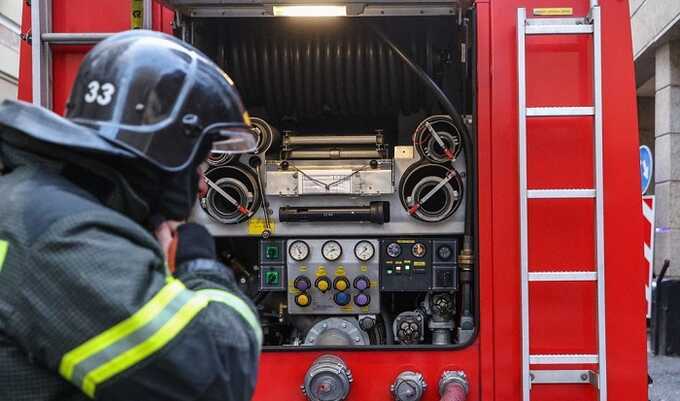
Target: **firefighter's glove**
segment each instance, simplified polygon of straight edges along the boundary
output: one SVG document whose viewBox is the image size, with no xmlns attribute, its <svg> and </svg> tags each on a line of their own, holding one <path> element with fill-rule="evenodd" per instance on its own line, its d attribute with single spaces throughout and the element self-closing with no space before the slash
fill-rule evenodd
<svg viewBox="0 0 680 401">
<path fill-rule="evenodd" d="M 173 241 L 168 252 L 168 266 L 173 273 L 185 263 L 197 259 L 206 259 L 215 260 L 216 254 L 214 239 L 205 227 L 199 224 L 193 223 L 187 223 L 179 226 Z"/>
</svg>

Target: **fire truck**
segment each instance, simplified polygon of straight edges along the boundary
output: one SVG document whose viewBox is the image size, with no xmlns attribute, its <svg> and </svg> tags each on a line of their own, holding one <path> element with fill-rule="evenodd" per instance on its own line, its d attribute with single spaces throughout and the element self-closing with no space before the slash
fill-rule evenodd
<svg viewBox="0 0 680 401">
<path fill-rule="evenodd" d="M 62 113 L 80 61 L 92 45 L 115 32 L 131 29 L 150 29 L 174 35 L 202 50 L 234 80 L 251 115 L 258 148 L 251 154 L 227 156 L 213 153 L 205 163 L 210 192 L 196 203 L 193 219 L 209 227 L 222 258 L 233 268 L 241 286 L 257 306 L 265 337 L 255 401 L 463 401 L 639 401 L 647 399 L 644 275 L 639 268 L 640 209 L 637 124 L 628 1 L 616 0 L 279 0 L 271 2 L 259 0 L 29 0 L 23 10 L 19 97 Z"/>
</svg>

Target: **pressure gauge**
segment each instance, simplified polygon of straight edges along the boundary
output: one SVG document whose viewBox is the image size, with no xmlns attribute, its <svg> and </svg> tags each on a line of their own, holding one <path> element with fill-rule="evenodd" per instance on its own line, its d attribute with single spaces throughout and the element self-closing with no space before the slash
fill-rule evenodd
<svg viewBox="0 0 680 401">
<path fill-rule="evenodd" d="M 359 260 L 364 262 L 369 260 L 373 257 L 375 253 L 375 249 L 372 243 L 365 240 L 363 240 L 358 242 L 355 246 L 354 251 L 355 255 Z"/>
<path fill-rule="evenodd" d="M 332 262 L 338 260 L 342 254 L 342 248 L 340 244 L 336 241 L 331 240 L 324 243 L 322 247 L 322 254 L 325 259 Z"/>
<path fill-rule="evenodd" d="M 421 258 L 425 256 L 427 250 L 426 246 L 422 243 L 418 242 L 419 243 L 415 243 L 412 247 L 412 253 L 414 257 Z"/>
<path fill-rule="evenodd" d="M 297 240 L 292 243 L 289 248 L 289 254 L 292 259 L 299 262 L 305 260 L 309 256 L 310 250 L 309 246 L 306 242 Z"/>
<path fill-rule="evenodd" d="M 399 257 L 402 251 L 401 245 L 395 242 L 391 242 L 387 247 L 386 251 L 388 255 L 389 256 L 393 258 Z"/>
</svg>

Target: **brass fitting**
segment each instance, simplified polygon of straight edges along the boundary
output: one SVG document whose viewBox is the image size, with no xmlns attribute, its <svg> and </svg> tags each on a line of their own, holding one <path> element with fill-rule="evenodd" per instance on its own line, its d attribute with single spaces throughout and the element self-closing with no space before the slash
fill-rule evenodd
<svg viewBox="0 0 680 401">
<path fill-rule="evenodd" d="M 463 247 L 458 257 L 458 264 L 462 271 L 468 271 L 472 270 L 474 263 L 474 255 L 472 249 L 472 245 L 471 247 L 472 240 L 469 236 L 465 236 L 464 241 Z"/>
</svg>

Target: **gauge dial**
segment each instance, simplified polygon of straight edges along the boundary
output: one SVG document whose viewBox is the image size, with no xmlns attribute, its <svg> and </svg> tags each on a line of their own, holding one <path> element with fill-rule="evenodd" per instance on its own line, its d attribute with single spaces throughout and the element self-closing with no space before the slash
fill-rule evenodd
<svg viewBox="0 0 680 401">
<path fill-rule="evenodd" d="M 386 251 L 388 255 L 389 256 L 395 258 L 399 256 L 400 256 L 401 252 L 402 252 L 401 245 L 395 242 L 391 242 L 387 247 Z"/>
<path fill-rule="evenodd" d="M 444 260 L 448 260 L 453 256 L 453 252 L 450 246 L 446 245 L 443 245 L 438 248 L 437 252 L 440 259 Z"/>
<path fill-rule="evenodd" d="M 418 242 L 419 243 L 415 243 L 412 247 L 412 255 L 418 258 L 421 258 L 425 256 L 427 250 L 426 246 L 422 243 Z"/>
<path fill-rule="evenodd" d="M 329 261 L 335 261 L 339 259 L 342 254 L 342 248 L 340 244 L 336 241 L 331 240 L 324 243 L 322 247 L 322 254 L 325 259 Z"/>
<path fill-rule="evenodd" d="M 310 250 L 309 246 L 306 242 L 297 240 L 292 243 L 289 248 L 289 254 L 291 258 L 297 261 L 303 261 L 309 256 Z"/>
<path fill-rule="evenodd" d="M 364 262 L 369 260 L 373 257 L 375 253 L 375 249 L 372 243 L 365 240 L 363 240 L 358 242 L 355 246 L 354 251 L 355 255 L 359 260 Z"/>
</svg>

